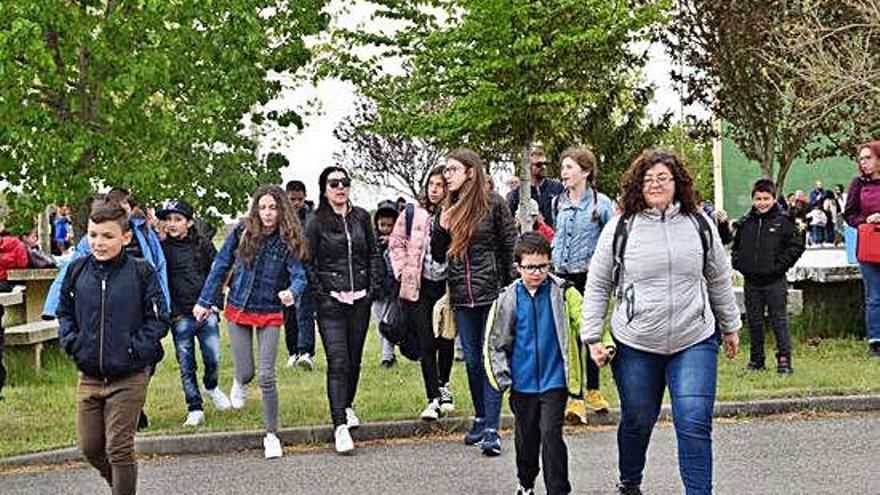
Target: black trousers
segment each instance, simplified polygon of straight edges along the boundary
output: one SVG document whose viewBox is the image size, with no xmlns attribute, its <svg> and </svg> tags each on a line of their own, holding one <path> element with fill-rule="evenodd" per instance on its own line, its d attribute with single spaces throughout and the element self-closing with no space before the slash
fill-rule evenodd
<svg viewBox="0 0 880 495">
<path fill-rule="evenodd" d="M 567 447 L 563 438 L 564 413 L 568 397 L 566 389 L 558 389 L 538 394 L 522 394 L 512 390 L 509 399 L 510 406 L 515 418 L 515 442 L 517 473 L 520 485 L 526 488 L 533 488 L 539 471 L 539 452 L 544 470 L 544 484 L 548 495 L 569 494 L 571 490 L 568 473 L 568 458 Z"/>
<path fill-rule="evenodd" d="M 363 351 L 370 317 L 371 302 L 369 297 L 363 297 L 350 305 L 341 303 L 329 297 L 323 297 L 319 302 L 317 314 L 319 329 L 327 360 L 327 392 L 334 428 L 345 423 L 345 409 L 352 406 L 357 391 Z"/>
<path fill-rule="evenodd" d="M 746 315 L 749 326 L 750 346 L 750 357 L 753 362 L 763 363 L 765 359 L 764 346 L 764 317 L 766 309 L 777 340 L 777 355 L 791 357 L 791 339 L 787 321 L 787 283 L 785 279 L 781 279 L 768 285 L 762 286 L 746 283 L 744 287 L 744 297 L 746 309 Z"/>
<path fill-rule="evenodd" d="M 297 309 L 295 305 L 291 306 L 284 306 L 283 309 L 284 329 L 285 345 L 288 355 L 291 356 L 298 354 L 298 336 L 299 330 Z"/>
<path fill-rule="evenodd" d="M 438 351 L 443 351 L 439 343 L 440 338 L 435 338 L 432 322 L 434 304 L 446 293 L 446 281 L 433 281 L 422 278 L 418 302 L 405 302 L 404 307 L 408 314 L 409 331 L 414 332 L 417 336 L 421 354 L 420 363 L 426 394 L 428 400 L 440 398 L 439 388 L 441 383 L 440 372 L 438 365 Z M 452 341 L 446 341 L 450 344 L 445 346 L 446 353 L 451 349 Z M 447 370 L 446 381 L 450 378 Z M 451 369 L 451 358 L 449 364 Z"/>
<path fill-rule="evenodd" d="M 582 365 L 586 361 L 586 390 L 597 390 L 600 388 L 599 369 L 595 363 L 590 357 L 588 351 L 581 358 Z M 560 273 L 558 276 L 572 283 L 577 290 L 583 295 L 587 276 L 586 272 L 582 273 Z"/>
</svg>

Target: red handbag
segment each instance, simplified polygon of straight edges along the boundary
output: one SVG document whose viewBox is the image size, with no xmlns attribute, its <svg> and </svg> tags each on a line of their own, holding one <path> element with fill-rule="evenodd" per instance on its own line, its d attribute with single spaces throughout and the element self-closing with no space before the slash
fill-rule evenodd
<svg viewBox="0 0 880 495">
<path fill-rule="evenodd" d="M 858 226 L 857 248 L 856 257 L 859 262 L 874 263 L 880 263 L 880 224 L 872 223 L 865 223 Z"/>
</svg>

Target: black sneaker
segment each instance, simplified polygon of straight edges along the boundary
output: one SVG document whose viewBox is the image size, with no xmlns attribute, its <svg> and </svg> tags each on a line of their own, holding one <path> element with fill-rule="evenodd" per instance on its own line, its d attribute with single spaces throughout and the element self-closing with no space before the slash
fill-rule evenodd
<svg viewBox="0 0 880 495">
<path fill-rule="evenodd" d="M 502 451 L 502 441 L 496 429 L 486 428 L 483 434 L 482 439 L 479 445 L 483 455 L 491 457 L 499 456 Z"/>
<path fill-rule="evenodd" d="M 643 495 L 640 489 L 640 485 L 617 484 L 617 495 Z"/>
<path fill-rule="evenodd" d="M 869 356 L 872 357 L 880 357 L 880 342 L 871 342 L 869 345 Z"/>
<path fill-rule="evenodd" d="M 382 367 L 386 368 L 390 368 L 394 367 L 397 363 L 397 359 L 393 356 L 392 358 L 388 359 L 383 359 L 380 363 Z"/>
<path fill-rule="evenodd" d="M 749 371 L 760 371 L 765 369 L 765 366 L 764 361 L 750 360 L 746 368 Z"/>
<path fill-rule="evenodd" d="M 789 356 L 779 356 L 777 359 L 777 372 L 779 375 L 786 376 L 793 374 L 793 369 L 791 365 L 791 360 Z"/>
<path fill-rule="evenodd" d="M 475 418 L 471 428 L 464 438 L 465 445 L 476 445 L 482 442 L 485 428 L 485 420 Z"/>
</svg>

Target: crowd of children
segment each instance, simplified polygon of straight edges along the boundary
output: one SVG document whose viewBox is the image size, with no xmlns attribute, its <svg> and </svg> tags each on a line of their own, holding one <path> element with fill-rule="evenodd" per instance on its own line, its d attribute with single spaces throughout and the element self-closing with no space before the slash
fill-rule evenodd
<svg viewBox="0 0 880 495">
<path fill-rule="evenodd" d="M 456 409 L 450 385 L 456 331 L 463 350 L 475 419 L 464 439 L 490 457 L 502 453 L 499 423 L 502 393 L 507 390 L 515 421 L 515 448 L 519 494 L 532 494 L 542 465 L 547 493 L 570 493 L 567 450 L 561 429 L 565 420 L 585 422 L 585 407 L 602 412 L 608 408 L 599 386 L 599 366 L 613 358 L 617 343 L 608 331 L 602 336 L 603 352 L 591 356 L 581 332 L 582 298 L 602 230 L 621 209 L 596 189 L 597 157 L 583 147 L 566 149 L 560 157 L 561 182 L 544 176 L 547 162 L 543 152 L 532 153 L 533 232 L 518 235 L 513 217 L 519 203 L 518 183 L 505 200 L 491 190 L 482 160 L 469 149 L 453 150 L 443 166 L 430 171 L 419 203 L 381 201 L 372 214 L 350 203 L 351 179 L 345 169 L 330 166 L 320 174 L 318 207 L 306 199 L 305 184 L 292 180 L 285 189 L 268 185 L 255 191 L 247 215 L 231 229 L 218 253 L 213 244 L 213 229 L 198 219 L 194 207 L 184 199 L 171 199 L 155 212 L 138 206 L 127 190 L 114 189 L 92 202 L 87 229 L 75 248 L 69 208 L 60 204 L 53 217 L 52 252 L 66 256 L 44 306 L 45 317 L 58 317 L 60 344 L 81 372 L 77 390 L 77 438 L 87 460 L 101 473 L 115 493 L 135 493 L 137 470 L 132 448 L 135 430 L 148 424 L 143 409 L 150 377 L 163 355 L 161 339 L 170 328 L 187 412 L 183 424 L 192 428 L 207 421 L 203 396 L 209 397 L 215 411 L 244 408 L 249 384 L 256 378 L 262 395 L 265 458 L 277 458 L 284 454 L 278 432 L 279 400 L 274 370 L 283 326 L 289 366 L 314 369 L 316 322 L 326 354 L 327 396 L 337 452 L 350 453 L 356 448 L 350 432 L 361 424 L 354 407 L 370 313 L 377 323 L 394 307 L 399 313 L 400 336 L 380 332 L 382 367 L 393 367 L 400 355 L 420 362 L 426 401 L 420 417 L 428 422 Z M 786 273 L 804 252 L 807 229 L 811 246 L 838 242 L 844 191 L 825 191 L 819 181 L 808 196 L 799 192 L 782 201 L 772 181 L 762 179 L 753 184 L 751 210 L 731 227 L 724 212 L 697 198 L 695 215 L 708 215 L 723 244 L 732 241 L 732 266 L 742 274 L 751 347 L 748 370 L 765 369 L 764 318 L 766 311 L 776 337 L 776 372 L 786 376 L 794 372 L 786 312 Z M 56 266 L 55 257 L 41 252 L 35 229 L 18 238 L 0 233 L 0 290 L 11 289 L 4 275 L 8 268 Z M 220 381 L 220 313 L 227 321 L 234 375 L 228 396 Z M 651 179 L 644 187 L 663 189 L 668 182 Z M 197 351 L 201 356 L 202 376 L 197 375 Z M 0 366 L 0 390 L 6 371 Z"/>
</svg>

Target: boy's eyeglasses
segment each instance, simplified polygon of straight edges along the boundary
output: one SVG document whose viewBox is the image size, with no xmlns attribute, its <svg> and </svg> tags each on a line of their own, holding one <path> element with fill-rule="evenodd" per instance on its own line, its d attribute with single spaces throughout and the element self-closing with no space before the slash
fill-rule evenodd
<svg viewBox="0 0 880 495">
<path fill-rule="evenodd" d="M 351 180 L 348 178 L 344 178 L 340 179 L 332 179 L 327 182 L 328 186 L 333 189 L 340 188 L 340 187 L 344 188 L 348 188 L 351 184 Z"/>
<path fill-rule="evenodd" d="M 550 269 L 550 263 L 542 263 L 544 264 L 528 265 L 519 265 L 520 269 L 528 273 L 535 275 L 548 273 Z"/>
</svg>

